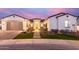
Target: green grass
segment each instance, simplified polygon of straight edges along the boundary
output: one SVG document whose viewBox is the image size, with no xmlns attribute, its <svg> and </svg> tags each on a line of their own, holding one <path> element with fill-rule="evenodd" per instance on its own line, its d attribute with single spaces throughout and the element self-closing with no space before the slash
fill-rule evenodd
<svg viewBox="0 0 79 59">
<path fill-rule="evenodd" d="M 41 38 L 46 39 L 60 39 L 73 40 L 77 40 L 75 36 L 71 35 L 61 34 L 52 34 L 54 35 L 48 34 L 46 31 L 45 33 L 41 33 Z M 33 38 L 33 33 L 21 33 L 14 38 L 15 39 L 24 39 Z"/>
<path fill-rule="evenodd" d="M 21 33 L 14 38 L 15 39 L 24 39 L 33 38 L 33 33 Z"/>
<path fill-rule="evenodd" d="M 42 36 L 41 37 L 45 39 L 64 39 L 68 40 L 66 39 L 71 40 L 76 40 L 76 37 L 72 35 L 61 34 L 57 34 L 49 35 L 48 33 L 44 33 L 40 35 Z"/>
</svg>

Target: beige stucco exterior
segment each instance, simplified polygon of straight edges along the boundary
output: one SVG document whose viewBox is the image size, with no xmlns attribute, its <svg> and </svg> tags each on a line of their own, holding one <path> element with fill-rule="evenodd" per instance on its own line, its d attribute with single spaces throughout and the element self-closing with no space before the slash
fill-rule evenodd
<svg viewBox="0 0 79 59">
<path fill-rule="evenodd" d="M 64 29 L 64 27 L 65 23 L 64 23 L 66 19 L 70 21 L 71 22 L 69 25 L 70 25 L 71 28 L 69 29 L 74 31 L 79 31 L 79 26 L 78 26 L 76 21 L 77 17 L 71 16 L 73 15 L 68 14 L 69 17 L 67 19 L 66 15 L 59 17 L 57 16 L 60 14 L 56 15 L 55 15 L 51 17 L 47 17 L 47 18 L 43 20 L 39 18 L 34 18 L 31 20 L 27 18 L 17 15 L 13 14 L 14 15 L 10 15 L 6 17 L 1 18 L 0 21 L 0 26 L 2 31 L 15 30 L 24 31 L 28 32 L 29 31 L 36 32 L 40 32 L 41 30 L 41 28 L 48 31 L 51 31 L 51 29 L 57 29 L 57 21 L 57 19 L 59 24 L 58 25 L 59 26 L 58 29 Z M 77 26 L 73 27 L 73 30 L 72 27 L 73 24 L 75 24 Z M 57 17 L 59 18 L 56 18 Z M 72 24 L 71 23 L 74 23 Z"/>
<path fill-rule="evenodd" d="M 40 18 L 34 18 L 33 21 L 30 21 L 29 19 L 21 17 L 17 15 L 11 15 L 7 17 L 1 19 L 1 23 L 0 24 L 2 28 L 1 30 L 3 31 L 14 30 L 27 31 L 28 33 L 28 30 L 33 28 L 33 32 L 40 32 L 41 26 L 42 23 L 42 25 L 48 22 L 46 22 L 46 21 L 41 23 L 41 18 L 40 20 Z"/>
</svg>

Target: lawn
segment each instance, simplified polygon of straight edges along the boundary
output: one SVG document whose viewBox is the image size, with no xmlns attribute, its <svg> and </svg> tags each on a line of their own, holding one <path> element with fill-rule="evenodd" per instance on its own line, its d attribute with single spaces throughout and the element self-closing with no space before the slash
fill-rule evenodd
<svg viewBox="0 0 79 59">
<path fill-rule="evenodd" d="M 76 40 L 77 38 L 76 37 L 72 35 L 60 34 L 55 34 L 51 35 L 46 32 L 41 34 L 41 38 L 48 39 L 61 39 L 72 40 Z"/>
<path fill-rule="evenodd" d="M 24 39 L 33 38 L 33 33 L 22 33 L 24 32 L 21 33 L 14 38 L 15 39 Z"/>
</svg>

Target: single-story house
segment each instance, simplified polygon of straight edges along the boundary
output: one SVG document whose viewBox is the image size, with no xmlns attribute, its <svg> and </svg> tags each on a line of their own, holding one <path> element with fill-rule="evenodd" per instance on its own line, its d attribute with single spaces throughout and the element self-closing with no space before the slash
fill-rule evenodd
<svg viewBox="0 0 79 59">
<path fill-rule="evenodd" d="M 51 31 L 52 29 L 56 30 L 54 29 L 59 30 L 66 30 L 73 31 L 74 32 L 79 31 L 79 17 L 77 16 L 71 15 L 73 14 L 65 13 L 59 13 L 48 17 L 45 19 L 37 18 L 29 19 L 22 16 L 21 16 L 14 14 L 0 18 L 0 30 L 3 31 L 1 30 L 6 31 L 10 31 L 10 30 L 14 31 L 12 30 L 21 31 L 25 31 L 32 30 L 34 32 L 40 32 L 41 30 L 41 28 L 46 29 L 48 30 L 46 31 Z"/>
<path fill-rule="evenodd" d="M 33 32 L 38 31 L 40 31 L 40 29 L 43 24 L 43 20 L 39 18 L 35 18 L 31 19 L 25 18 L 25 17 L 14 14 L 1 18 L 0 19 L 0 30 L 6 31 L 10 30 L 8 31 L 12 30 L 11 31 L 15 30 L 20 31 L 27 31 L 28 29 L 28 31 L 32 29 L 33 29 Z"/>
</svg>

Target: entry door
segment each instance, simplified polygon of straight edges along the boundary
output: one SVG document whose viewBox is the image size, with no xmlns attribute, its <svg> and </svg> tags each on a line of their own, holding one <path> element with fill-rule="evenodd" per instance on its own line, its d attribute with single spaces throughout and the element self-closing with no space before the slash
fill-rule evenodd
<svg viewBox="0 0 79 59">
<path fill-rule="evenodd" d="M 12 21 L 8 21 L 7 24 L 7 30 L 23 30 L 23 23 L 15 20 L 10 20 Z"/>
<path fill-rule="evenodd" d="M 39 32 L 40 30 L 40 22 L 38 21 L 34 21 L 34 32 Z"/>
</svg>

